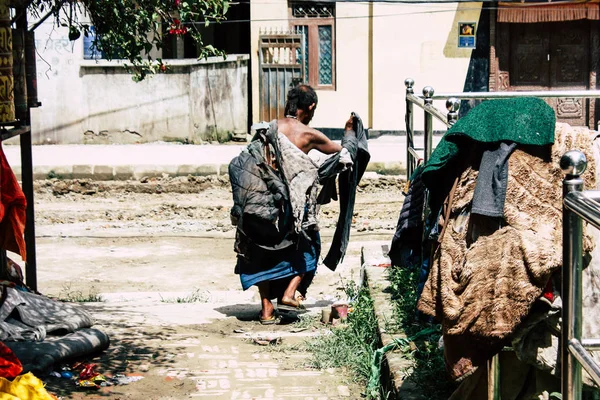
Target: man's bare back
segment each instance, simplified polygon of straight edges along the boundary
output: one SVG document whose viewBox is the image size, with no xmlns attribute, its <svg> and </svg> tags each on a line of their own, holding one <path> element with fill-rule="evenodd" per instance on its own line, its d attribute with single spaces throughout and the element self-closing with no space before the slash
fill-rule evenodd
<svg viewBox="0 0 600 400">
<path fill-rule="evenodd" d="M 297 147 L 307 155 L 310 150 L 315 149 L 325 154 L 330 154 L 338 152 L 342 149 L 341 145 L 332 141 L 321 132 L 307 126 L 296 119 L 292 118 L 284 118 L 277 121 L 279 131 L 283 134 Z"/>
</svg>

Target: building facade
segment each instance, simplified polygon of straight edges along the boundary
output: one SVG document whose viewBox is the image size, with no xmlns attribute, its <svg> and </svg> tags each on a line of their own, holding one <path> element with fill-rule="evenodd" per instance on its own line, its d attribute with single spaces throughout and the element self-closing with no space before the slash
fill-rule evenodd
<svg viewBox="0 0 600 400">
<path fill-rule="evenodd" d="M 544 90 L 595 89 L 598 60 L 599 5 L 595 2 L 512 3 L 464 2 L 451 3 L 439 2 L 406 3 L 398 2 L 328 2 L 324 3 L 289 0 L 251 0 L 251 46 L 253 121 L 281 116 L 283 96 L 282 80 L 286 87 L 301 80 L 316 87 L 320 100 L 312 125 L 319 128 L 341 128 L 351 111 L 357 112 L 369 128 L 383 132 L 404 130 L 404 80 L 409 77 L 415 80 L 415 90 L 418 94 L 424 86 L 432 86 L 437 93 L 496 90 Z M 587 125 L 596 128 L 597 120 L 595 102 L 581 99 L 565 99 L 558 101 L 549 101 L 556 111 L 558 119 L 576 125 Z M 275 70 L 293 63 L 302 65 L 286 75 Z M 289 45 L 285 52 L 280 52 L 285 42 L 291 43 L 299 37 L 300 44 Z M 417 114 L 415 123 L 417 127 L 422 125 Z"/>
</svg>

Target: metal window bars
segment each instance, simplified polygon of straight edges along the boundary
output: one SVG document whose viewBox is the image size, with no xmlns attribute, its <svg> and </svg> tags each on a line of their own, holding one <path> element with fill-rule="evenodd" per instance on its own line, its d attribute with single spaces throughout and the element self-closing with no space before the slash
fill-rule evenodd
<svg viewBox="0 0 600 400">
<path fill-rule="evenodd" d="M 593 360 L 590 351 L 600 351 L 600 339 L 582 338 L 582 272 L 583 268 L 582 249 L 583 220 L 600 230 L 600 190 L 592 190 L 584 191 L 582 175 L 588 165 L 584 154 L 577 150 L 571 150 L 561 158 L 560 165 L 566 175 L 563 184 L 563 244 L 562 297 L 561 348 L 560 355 L 562 400 L 582 400 L 582 367 L 600 387 L 600 366 Z M 524 97 L 555 98 L 600 98 L 600 90 L 563 91 L 491 92 L 450 93 L 435 95 L 433 87 L 427 86 L 423 89 L 423 96 L 414 95 L 414 80 L 409 78 L 405 80 L 406 92 L 407 177 L 409 180 L 421 158 L 426 163 L 433 150 L 433 116 L 450 128 L 457 120 L 460 100 L 475 99 L 485 100 Z M 488 400 L 500 400 L 500 373 L 499 359 L 496 355 L 489 364 Z M 413 108 L 415 104 L 424 111 L 424 148 L 415 148 L 414 141 Z M 447 115 L 433 106 L 433 100 L 446 100 Z M 422 158 L 417 151 L 423 151 Z"/>
</svg>

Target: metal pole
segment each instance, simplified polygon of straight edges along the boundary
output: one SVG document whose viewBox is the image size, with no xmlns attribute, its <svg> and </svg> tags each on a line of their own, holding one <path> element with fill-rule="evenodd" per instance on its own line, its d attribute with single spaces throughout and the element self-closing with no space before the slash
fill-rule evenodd
<svg viewBox="0 0 600 400">
<path fill-rule="evenodd" d="M 460 106 L 460 100 L 457 100 L 459 99 L 452 97 L 454 98 L 449 98 L 446 102 L 446 107 L 448 111 L 448 115 L 447 117 L 448 123 L 450 127 L 454 125 L 458 119 L 458 113 Z"/>
<path fill-rule="evenodd" d="M 441 93 L 433 96 L 433 100 L 442 100 L 454 97 L 464 100 L 475 99 L 483 99 L 481 100 L 492 99 L 519 98 L 527 97 L 548 98 L 600 98 L 600 90 L 571 90 L 569 91 L 510 91 L 488 92 L 461 92 Z"/>
<path fill-rule="evenodd" d="M 433 125 L 432 115 L 428 112 L 428 108 L 433 106 L 433 101 L 432 97 L 434 94 L 434 90 L 431 86 L 427 86 L 423 88 L 424 102 L 424 119 L 425 117 L 424 126 L 424 163 L 427 162 L 432 152 Z"/>
<path fill-rule="evenodd" d="M 33 290 L 37 290 L 37 273 L 36 250 L 35 235 L 34 212 L 33 164 L 32 159 L 32 143 L 31 130 L 28 132 L 20 135 L 20 140 L 21 160 L 22 168 L 21 172 L 22 188 L 26 198 L 27 204 L 26 214 L 25 239 L 27 250 L 27 261 L 25 274 L 27 286 Z M 25 11 L 16 22 L 17 28 L 27 30 L 27 16 Z M 30 108 L 28 104 L 24 122 L 26 126 L 31 126 L 30 117 Z"/>
<path fill-rule="evenodd" d="M 562 400 L 581 400 L 582 375 L 581 366 L 569 350 L 569 342 L 574 338 L 580 341 L 582 332 L 582 281 L 581 277 L 582 267 L 582 219 L 563 205 L 563 257 L 562 280 L 562 298 L 563 302 L 562 313 L 561 342 L 561 384 Z M 566 176 L 563 182 L 563 200 L 569 193 L 583 190 L 583 179 L 579 176 L 586 170 L 587 162 L 585 155 L 579 151 L 573 150 L 564 154 L 560 161 L 560 165 Z"/>
<path fill-rule="evenodd" d="M 496 353 L 488 363 L 488 400 L 501 400 L 500 389 L 500 353 Z"/>
<path fill-rule="evenodd" d="M 407 156 L 406 160 L 407 164 L 407 182 L 412 175 L 414 171 L 415 161 L 410 149 L 414 147 L 413 115 L 413 103 L 406 97 L 406 109 L 405 120 L 406 126 Z M 408 78 L 404 81 L 406 88 L 406 94 L 414 94 L 414 81 L 412 78 Z"/>
</svg>

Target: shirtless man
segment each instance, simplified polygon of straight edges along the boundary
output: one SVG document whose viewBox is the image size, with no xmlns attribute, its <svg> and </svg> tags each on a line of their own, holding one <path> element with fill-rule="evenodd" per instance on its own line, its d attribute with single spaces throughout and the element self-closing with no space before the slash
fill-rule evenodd
<svg viewBox="0 0 600 400">
<path fill-rule="evenodd" d="M 307 85 L 299 85 L 289 91 L 285 109 L 285 118 L 277 120 L 278 131 L 285 135 L 291 142 L 307 155 L 311 149 L 315 149 L 325 154 L 332 154 L 342 150 L 342 146 L 332 141 L 321 132 L 307 126 L 313 118 L 318 102 L 318 98 L 313 88 Z M 300 274 L 292 278 L 281 299 L 278 299 L 278 305 L 300 310 L 301 304 L 295 295 L 304 275 Z M 269 282 L 263 282 L 258 285 L 261 296 L 262 310 L 261 321 L 266 321 L 273 318 L 274 308 L 269 298 Z M 345 131 L 353 131 L 353 116 L 346 122 Z"/>
</svg>

